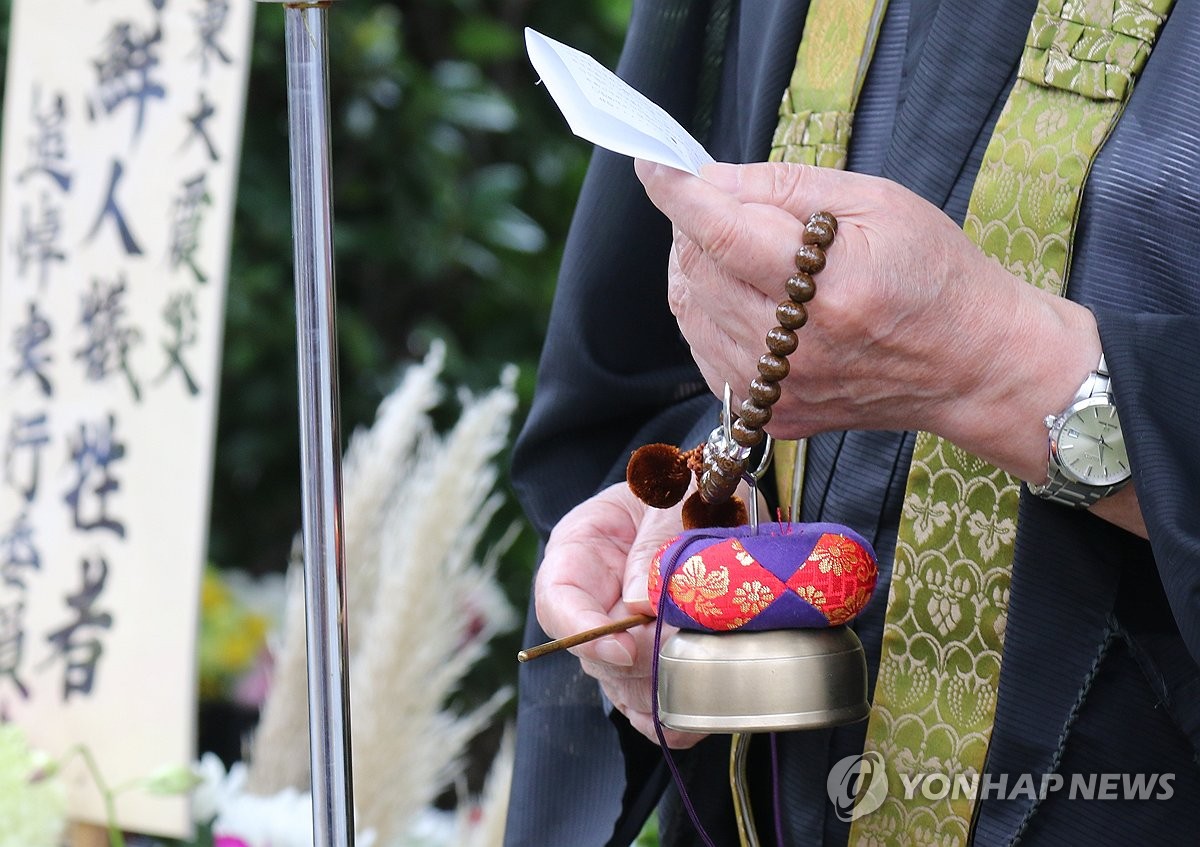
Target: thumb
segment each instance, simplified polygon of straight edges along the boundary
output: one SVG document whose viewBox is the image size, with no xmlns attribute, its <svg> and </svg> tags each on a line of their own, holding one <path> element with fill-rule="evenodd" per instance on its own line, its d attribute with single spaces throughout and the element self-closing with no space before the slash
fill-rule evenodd
<svg viewBox="0 0 1200 847">
<path fill-rule="evenodd" d="M 649 600 L 648 593 L 648 580 L 650 565 L 656 553 L 669 541 L 675 538 L 682 530 L 680 514 L 681 507 L 677 505 L 668 510 L 650 510 L 629 550 L 623 582 L 622 600 L 635 612 L 656 613 Z"/>
<path fill-rule="evenodd" d="M 661 545 L 657 543 L 652 544 L 639 539 L 631 548 L 627 558 L 627 563 L 624 576 L 622 598 L 626 606 L 634 613 L 656 614 L 650 602 L 648 591 L 648 580 L 650 564 L 654 555 Z"/>
</svg>

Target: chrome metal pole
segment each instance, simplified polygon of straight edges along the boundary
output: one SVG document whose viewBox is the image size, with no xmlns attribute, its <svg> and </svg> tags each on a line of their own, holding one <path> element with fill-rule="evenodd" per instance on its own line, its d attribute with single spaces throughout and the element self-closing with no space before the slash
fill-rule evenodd
<svg viewBox="0 0 1200 847">
<path fill-rule="evenodd" d="M 284 2 L 291 171 L 295 283 L 297 302 L 297 346 L 300 411 L 304 569 L 307 622 L 309 720 L 314 847 L 353 847 L 354 835 L 343 520 L 335 294 L 334 283 L 326 23 L 330 1 L 307 3 Z"/>
</svg>

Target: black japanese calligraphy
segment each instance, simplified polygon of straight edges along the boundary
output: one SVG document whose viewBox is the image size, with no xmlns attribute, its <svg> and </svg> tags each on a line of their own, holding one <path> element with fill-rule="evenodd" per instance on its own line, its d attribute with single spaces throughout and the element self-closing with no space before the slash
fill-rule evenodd
<svg viewBox="0 0 1200 847">
<path fill-rule="evenodd" d="M 48 279 L 51 263 L 64 263 L 67 257 L 59 243 L 62 232 L 60 208 L 48 192 L 44 191 L 39 194 L 39 205 L 35 210 L 27 203 L 22 203 L 20 236 L 15 245 L 18 267 L 17 271 L 18 277 L 24 279 L 30 266 L 37 266 L 39 285 L 44 286 Z"/>
<path fill-rule="evenodd" d="M 141 341 L 140 331 L 128 324 L 124 301 L 126 290 L 126 283 L 123 276 L 109 286 L 94 278 L 91 290 L 83 295 L 80 324 L 86 338 L 82 347 L 76 351 L 75 358 L 84 361 L 86 380 L 101 382 L 117 370 L 124 374 L 135 402 L 141 400 L 141 389 L 130 365 L 129 357 L 132 348 Z"/>
<path fill-rule="evenodd" d="M 104 203 L 91 229 L 84 241 L 91 242 L 106 219 L 111 217 L 120 237 L 123 248 L 128 255 L 140 255 L 144 252 L 134 237 L 116 200 L 117 187 L 124 174 L 124 167 L 122 162 L 118 160 L 113 160 L 109 185 Z"/>
<path fill-rule="evenodd" d="M 194 520 L 203 513 L 207 451 L 189 451 L 187 445 L 210 434 L 226 264 L 252 8 L 229 0 L 85 0 L 14 19 L 4 165 L 6 233 L 0 243 L 3 330 L 0 334 L 0 698 L 0 716 L 52 727 L 70 744 L 80 715 L 104 712 L 145 662 L 136 645 L 157 637 L 187 650 L 190 635 L 143 611 L 156 603 L 182 626 L 192 619 L 172 612 L 194 604 L 177 579 L 200 563 Z M 171 721 L 159 721 L 154 736 L 177 733 Z M 188 693 L 171 678 L 165 690 Z"/>
<path fill-rule="evenodd" d="M 28 320 L 16 326 L 13 334 L 12 347 L 16 354 L 17 363 L 11 374 L 15 381 L 28 374 L 35 380 L 42 395 L 48 397 L 53 396 L 53 386 L 49 377 L 47 370 L 52 361 L 52 354 L 46 349 L 52 336 L 52 328 L 46 316 L 41 313 L 36 301 L 29 301 L 28 306 Z"/>
<path fill-rule="evenodd" d="M 184 351 L 195 345 L 198 339 L 198 316 L 193 294 L 189 291 L 171 294 L 163 313 L 164 321 L 170 331 L 170 336 L 161 343 L 167 355 L 167 365 L 154 382 L 161 383 L 175 370 L 179 370 L 189 394 L 193 396 L 198 395 L 201 391 L 183 357 Z"/>
<path fill-rule="evenodd" d="M 0 604 L 0 714 L 7 699 L 3 694 L 3 683 L 7 680 L 23 700 L 28 700 L 30 695 L 29 689 L 18 675 L 22 661 L 25 636 L 24 625 L 24 602 Z"/>
<path fill-rule="evenodd" d="M 148 100 L 166 98 L 166 89 L 151 77 L 161 63 L 157 52 L 163 37 L 161 26 L 157 24 L 152 32 L 144 31 L 135 24 L 123 20 L 114 25 L 105 42 L 105 53 L 93 62 L 97 78 L 98 91 L 89 103 L 89 115 L 94 121 L 102 109 L 105 115 L 110 115 L 126 102 L 132 102 L 136 110 L 133 137 L 136 141 L 144 125 Z"/>
<path fill-rule="evenodd" d="M 66 605 L 75 614 L 70 622 L 46 636 L 55 652 L 44 664 L 49 664 L 60 657 L 64 662 L 62 698 L 64 702 L 76 694 L 90 695 L 93 691 L 98 665 L 105 651 L 97 630 L 111 629 L 113 618 L 110 613 L 95 610 L 96 602 L 103 592 L 109 571 L 107 561 L 101 556 L 82 560 L 82 586 L 78 592 L 65 597 Z"/>
<path fill-rule="evenodd" d="M 0 581 L 5 586 L 25 590 L 26 586 L 24 570 L 41 570 L 41 555 L 35 543 L 33 528 L 26 511 L 21 511 L 16 517 L 6 533 L 0 537 Z"/>
<path fill-rule="evenodd" d="M 185 117 L 191 128 L 181 148 L 186 150 L 196 138 L 200 139 L 205 146 L 210 162 L 220 162 L 220 156 L 210 135 L 207 128 L 207 123 L 216 113 L 215 106 L 208 99 L 205 91 L 201 90 L 198 95 L 198 103 L 195 111 Z"/>
<path fill-rule="evenodd" d="M 111 466 L 124 458 L 126 454 L 125 444 L 116 440 L 115 432 L 116 422 L 113 415 L 109 415 L 106 422 L 102 421 L 92 425 L 81 422 L 77 438 L 72 439 L 70 445 L 70 457 L 75 466 L 76 482 L 63 499 L 72 508 L 74 528 L 85 531 L 106 530 L 124 539 L 126 533 L 124 522 L 112 517 L 109 511 L 110 497 L 121 488 L 119 481 L 113 474 Z"/>
<path fill-rule="evenodd" d="M 199 235 L 205 208 L 213 204 L 207 188 L 207 175 L 202 173 L 197 176 L 183 182 L 181 194 L 174 200 L 174 211 L 170 245 L 170 262 L 173 269 L 185 264 L 190 269 L 199 283 L 206 283 L 208 278 L 197 264 L 195 255 L 199 247 Z"/>
<path fill-rule="evenodd" d="M 217 41 L 224 30 L 229 10 L 228 0 L 203 0 L 203 7 L 197 12 L 192 13 L 196 28 L 199 44 L 192 55 L 199 57 L 203 75 L 207 76 L 211 58 L 225 65 L 232 65 L 232 59 L 226 50 Z"/>
<path fill-rule="evenodd" d="M 67 152 L 65 137 L 66 108 L 64 95 L 60 92 L 54 95 L 47 109 L 41 109 L 41 85 L 34 84 L 32 91 L 32 121 L 34 131 L 28 142 L 30 157 L 30 163 L 18 174 L 17 181 L 22 184 L 31 176 L 41 173 L 53 180 L 63 192 L 70 192 L 72 178 L 66 169 Z"/>
<path fill-rule="evenodd" d="M 13 414 L 4 453 L 4 481 L 22 497 L 27 504 L 35 500 L 39 485 L 42 449 L 51 441 L 45 412 L 26 416 L 20 413 Z"/>
</svg>

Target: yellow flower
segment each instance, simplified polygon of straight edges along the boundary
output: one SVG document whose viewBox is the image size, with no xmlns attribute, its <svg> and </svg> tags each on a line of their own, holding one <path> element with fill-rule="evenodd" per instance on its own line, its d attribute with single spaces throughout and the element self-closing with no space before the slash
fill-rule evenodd
<svg viewBox="0 0 1200 847">
<path fill-rule="evenodd" d="M 252 668 L 265 648 L 270 621 L 263 615 L 248 609 L 241 603 L 216 569 L 210 567 L 205 570 L 201 595 L 201 622 L 199 643 L 200 693 L 202 698 L 217 699 L 227 695 L 230 688 L 238 677 Z"/>
</svg>

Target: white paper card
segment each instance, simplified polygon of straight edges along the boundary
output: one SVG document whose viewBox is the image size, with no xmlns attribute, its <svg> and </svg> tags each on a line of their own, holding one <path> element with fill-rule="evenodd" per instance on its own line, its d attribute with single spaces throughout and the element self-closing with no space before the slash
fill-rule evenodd
<svg viewBox="0 0 1200 847">
<path fill-rule="evenodd" d="M 611 151 L 665 165 L 698 175 L 700 168 L 715 161 L 703 147 L 671 116 L 587 54 L 552 39 L 530 28 L 525 28 L 526 43 L 531 62 L 574 133 L 582 138 Z"/>
</svg>

